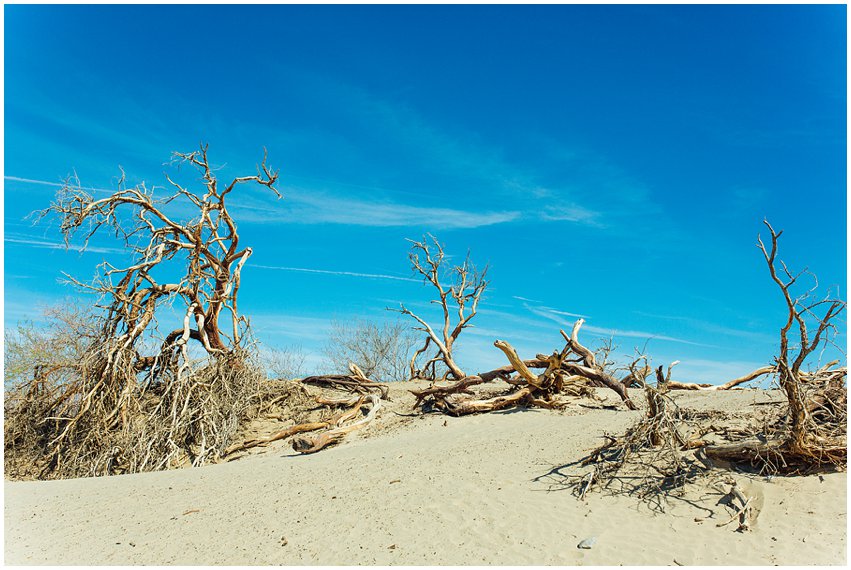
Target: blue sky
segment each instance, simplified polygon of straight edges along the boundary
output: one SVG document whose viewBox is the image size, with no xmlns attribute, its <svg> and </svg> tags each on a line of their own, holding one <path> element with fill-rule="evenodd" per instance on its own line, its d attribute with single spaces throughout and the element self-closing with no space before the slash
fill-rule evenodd
<svg viewBox="0 0 851 570">
<path fill-rule="evenodd" d="M 240 305 L 267 346 L 302 346 L 321 369 L 320 351 L 332 319 L 394 319 L 384 308 L 403 302 L 428 314 L 429 290 L 410 278 L 406 239 L 432 232 L 458 257 L 470 249 L 478 264 L 490 263 L 491 285 L 473 329 L 459 340 L 460 363 L 472 372 L 505 364 L 492 340 L 507 339 L 526 357 L 561 346 L 558 330 L 585 316 L 584 338 L 590 346 L 612 335 L 622 356 L 645 344 L 656 365 L 679 359 L 678 380 L 723 381 L 770 362 L 784 318 L 784 306 L 754 245 L 764 217 L 785 231 L 780 252 L 792 267 L 809 268 L 846 298 L 846 6 L 182 6 L 5 6 L 4 325 L 39 316 L 39 307 L 75 293 L 57 281 L 63 271 L 88 279 L 99 261 L 121 253 L 106 239 L 85 253 L 63 251 L 55 225 L 32 226 L 23 216 L 49 203 L 59 181 L 76 171 L 85 187 L 110 188 L 121 164 L 132 182 L 163 183 L 170 152 L 191 150 L 205 140 L 223 178 L 252 171 L 266 146 L 272 165 L 281 168 L 282 201 L 248 188 L 231 202 L 245 243 L 255 251 L 243 274 Z"/>
</svg>

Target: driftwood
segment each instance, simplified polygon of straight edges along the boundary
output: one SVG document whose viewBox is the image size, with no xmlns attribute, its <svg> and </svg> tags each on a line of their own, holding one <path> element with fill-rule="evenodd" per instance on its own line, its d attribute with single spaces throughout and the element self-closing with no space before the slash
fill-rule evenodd
<svg viewBox="0 0 851 570">
<path fill-rule="evenodd" d="M 354 396 L 343 398 L 330 398 L 320 395 L 315 397 L 314 396 L 314 401 L 322 406 L 337 407 L 345 407 L 354 406 L 360 398 L 358 396 Z"/>
<path fill-rule="evenodd" d="M 344 375 L 337 374 L 327 375 L 311 376 L 301 379 L 301 383 L 338 389 L 361 394 L 366 394 L 376 389 L 381 393 L 381 397 L 385 399 L 388 397 L 389 389 L 386 384 L 372 381 L 367 378 L 356 364 L 350 362 L 350 375 Z"/>
<path fill-rule="evenodd" d="M 313 437 L 302 437 L 293 439 L 292 444 L 293 449 L 303 454 L 315 453 L 342 440 L 347 434 L 364 427 L 374 420 L 381 406 L 379 397 L 374 394 L 370 394 L 367 398 L 369 402 L 370 409 L 368 414 L 362 419 L 356 422 L 346 426 L 341 426 L 344 420 L 338 421 L 338 427 Z M 351 419 L 362 408 L 362 402 L 359 402 L 355 409 L 347 419 Z"/>
<path fill-rule="evenodd" d="M 257 446 L 265 445 L 297 434 L 326 428 L 333 424 L 333 420 L 328 420 L 323 422 L 314 422 L 295 425 L 265 437 L 248 440 L 233 445 L 229 447 L 222 453 L 222 457 L 241 451 L 247 450 Z"/>
<path fill-rule="evenodd" d="M 562 362 L 562 368 L 571 374 L 595 381 L 617 393 L 631 411 L 638 408 L 630 399 L 627 387 L 623 382 L 617 380 L 607 373 L 596 361 L 595 354 L 578 342 L 578 332 L 585 320 L 580 318 L 575 322 L 570 337 L 562 329 L 560 332 L 567 342 L 567 347 L 582 358 L 582 365 L 569 361 Z"/>
<path fill-rule="evenodd" d="M 581 394 L 581 389 L 586 388 L 587 378 L 568 374 L 564 366 L 569 353 L 568 346 L 560 352 L 555 352 L 545 359 L 541 356 L 532 360 L 522 360 L 512 346 L 507 341 L 497 340 L 493 345 L 502 351 L 509 361 L 510 365 L 475 376 L 469 376 L 448 386 L 432 387 L 424 390 L 412 391 L 417 398 L 416 406 L 426 398 L 430 396 L 430 405 L 435 408 L 456 415 L 493 411 L 519 405 L 542 407 L 550 409 L 559 409 L 565 406 L 566 402 L 556 397 L 563 393 Z M 460 398 L 461 394 L 474 395 L 470 387 L 500 378 L 509 383 L 509 392 L 488 399 Z M 531 368 L 546 368 L 541 374 L 535 374 Z M 518 375 L 513 378 L 508 376 L 512 370 Z"/>
<path fill-rule="evenodd" d="M 409 390 L 417 398 L 413 406 L 416 409 L 426 397 L 431 397 L 435 399 L 442 400 L 453 394 L 464 394 L 473 395 L 473 393 L 469 388 L 483 383 L 486 381 L 480 376 L 468 376 L 447 386 L 433 386 L 429 388 L 421 390 Z"/>
<path fill-rule="evenodd" d="M 570 336 L 560 331 L 566 342 L 565 347 L 549 356 L 538 354 L 535 359 L 522 360 L 509 343 L 498 339 L 493 345 L 501 350 L 509 361 L 509 365 L 472 376 L 466 376 L 449 385 L 409 391 L 416 397 L 414 408 L 423 405 L 428 408 L 441 410 L 454 415 L 491 411 L 517 405 L 528 405 L 549 408 L 562 408 L 567 404 L 554 398 L 558 394 L 581 395 L 592 395 L 591 386 L 607 387 L 616 392 L 630 410 L 638 409 L 630 399 L 627 385 L 611 376 L 597 360 L 594 353 L 581 344 L 578 339 L 578 332 L 585 320 L 579 319 L 574 325 Z M 460 395 L 475 396 L 471 388 L 498 379 L 508 383 L 511 389 L 505 394 L 485 400 L 463 399 Z M 631 367 L 630 379 L 643 378 L 642 373 Z M 541 375 L 535 374 L 532 369 L 545 369 Z M 512 377 L 514 371 L 517 375 Z"/>
<path fill-rule="evenodd" d="M 667 385 L 668 389 L 675 390 L 721 391 L 735 388 L 742 384 L 749 382 L 761 376 L 776 372 L 776 366 L 765 366 L 733 380 L 721 385 L 715 385 L 704 383 L 686 383 L 674 381 L 669 381 Z"/>
<path fill-rule="evenodd" d="M 730 505 L 736 512 L 728 521 L 715 524 L 718 527 L 723 527 L 737 519 L 739 520 L 739 524 L 736 530 L 739 532 L 750 530 L 750 526 L 759 514 L 753 507 L 751 497 L 748 497 L 740 490 L 735 481 L 731 483 L 731 487 L 727 494 L 730 500 Z M 735 504 L 734 499 L 739 501 L 739 505 Z"/>
</svg>

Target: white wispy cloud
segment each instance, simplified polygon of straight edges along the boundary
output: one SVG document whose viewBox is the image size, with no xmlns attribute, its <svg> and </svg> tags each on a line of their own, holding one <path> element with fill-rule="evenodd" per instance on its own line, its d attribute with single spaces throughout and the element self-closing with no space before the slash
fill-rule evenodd
<svg viewBox="0 0 851 570">
<path fill-rule="evenodd" d="M 487 226 L 515 221 L 522 216 L 522 211 L 471 211 L 458 209 L 410 205 L 397 202 L 344 198 L 321 191 L 299 188 L 284 189 L 285 198 L 283 204 L 270 198 L 244 196 L 232 202 L 229 209 L 238 216 L 241 222 L 258 223 L 281 223 L 282 217 L 273 213 L 286 209 L 290 215 L 285 218 L 286 224 L 337 224 L 376 227 L 438 227 L 450 229 L 467 229 Z M 29 184 L 63 187 L 60 183 L 4 175 L 5 180 Z M 88 191 L 98 193 L 111 193 L 114 191 L 98 188 L 83 188 Z"/>
<path fill-rule="evenodd" d="M 712 346 L 706 344 L 646 331 L 627 330 L 594 326 L 585 324 L 582 328 L 588 332 L 603 336 L 607 336 L 648 339 L 675 342 L 695 346 L 707 347 Z"/>
<path fill-rule="evenodd" d="M 586 318 L 584 319 L 590 318 L 586 315 L 557 310 L 549 307 L 543 307 L 548 310 L 554 314 L 572 317 L 581 318 Z"/>
<path fill-rule="evenodd" d="M 549 221 L 559 221 L 580 222 L 589 225 L 598 226 L 602 227 L 604 225 L 600 220 L 600 213 L 578 205 L 547 205 L 542 210 L 540 215 L 542 220 Z"/>
<path fill-rule="evenodd" d="M 547 174 L 549 159 L 540 160 L 554 141 L 519 141 L 523 145 L 540 142 L 540 153 L 520 161 L 504 147 L 485 140 L 477 133 L 456 124 L 445 124 L 401 100 L 371 91 L 354 84 L 301 70 L 299 85 L 304 96 L 353 130 L 363 133 L 357 140 L 359 145 L 350 144 L 343 149 L 354 154 L 365 141 L 387 150 L 380 165 L 381 178 L 372 177 L 370 188 L 391 196 L 410 195 L 444 195 L 449 192 L 462 210 L 474 210 L 469 204 L 500 203 L 508 210 L 490 213 L 481 225 L 490 224 L 494 215 L 501 222 L 522 219 L 540 222 L 565 222 L 599 227 L 609 206 L 599 212 L 595 204 L 603 204 L 598 195 L 593 201 L 579 196 L 567 184 L 562 172 L 554 176 Z M 339 136 L 337 132 L 324 134 L 331 142 L 339 144 Z M 567 181 L 577 182 L 576 177 L 567 172 Z M 438 192 L 432 192 L 425 185 L 433 185 Z M 575 162 L 584 164 L 581 156 Z M 367 186 L 346 184 L 363 188 Z M 509 213 L 510 220 L 503 219 Z"/>
<path fill-rule="evenodd" d="M 4 175 L 4 180 L 7 181 L 29 184 L 48 186 L 59 188 L 64 187 L 64 183 L 41 180 Z M 109 190 L 101 188 L 86 187 L 82 187 L 82 189 L 92 193 L 111 194 L 116 190 Z"/>
<path fill-rule="evenodd" d="M 57 187 L 61 187 L 64 185 L 62 183 L 39 180 L 24 178 L 13 176 L 4 176 L 4 180 L 9 181 L 24 183 L 50 186 Z"/>
<path fill-rule="evenodd" d="M 522 301 L 538 303 L 542 302 L 541 301 L 520 296 L 512 296 L 512 298 Z"/>
<path fill-rule="evenodd" d="M 535 315 L 548 319 L 564 326 L 572 326 L 572 324 L 560 317 L 563 316 L 582 318 L 588 318 L 588 316 L 584 315 L 555 310 L 549 307 L 543 306 L 533 306 L 527 303 L 523 303 L 523 307 Z"/>
<path fill-rule="evenodd" d="M 67 250 L 82 253 L 115 254 L 123 254 L 127 253 L 127 249 L 94 246 L 90 245 L 84 248 L 77 245 L 71 244 L 66 247 L 65 242 L 55 242 L 25 237 L 21 237 L 10 235 L 4 235 L 4 242 L 14 244 L 28 246 L 37 248 L 57 250 Z"/>
<path fill-rule="evenodd" d="M 714 335 L 728 336 L 746 339 L 757 342 L 772 342 L 776 337 L 770 334 L 722 325 L 690 317 L 677 315 L 664 315 L 639 311 L 634 311 L 635 314 L 662 320 L 676 321 L 686 323 L 690 326 Z"/>
<path fill-rule="evenodd" d="M 321 347 L 321 343 L 327 339 L 331 328 L 332 319 L 325 317 L 299 316 L 280 313 L 252 311 L 248 306 L 244 312 L 249 318 L 253 331 L 266 341 L 274 343 L 285 339 L 287 343 L 297 342 L 303 343 L 305 348 L 317 350 Z"/>
<path fill-rule="evenodd" d="M 595 326 L 587 323 L 583 325 L 582 330 L 593 335 L 609 337 L 619 337 L 649 339 L 663 341 L 675 342 L 695 346 L 712 346 L 705 344 L 669 336 L 653 332 L 636 330 L 629 330 Z M 551 309 L 547 307 L 534 307 L 524 303 L 524 307 L 532 313 L 536 315 L 550 320 L 566 327 L 572 327 L 574 323 L 562 318 L 561 315 L 581 317 L 583 315 L 577 315 Z"/>
<path fill-rule="evenodd" d="M 253 264 L 249 263 L 249 266 L 262 269 L 300 272 L 309 273 L 330 275 L 347 276 L 363 278 L 392 280 L 412 282 L 420 282 L 421 280 L 417 279 L 397 276 L 384 274 L 378 274 L 355 272 L 331 270 L 307 268 L 290 267 L 284 266 L 272 266 Z"/>
<path fill-rule="evenodd" d="M 439 226 L 443 228 L 475 228 L 514 221 L 522 215 L 520 211 L 499 211 L 481 212 L 439 207 L 417 206 L 398 203 L 335 197 L 308 192 L 297 192 L 290 192 L 290 200 L 296 211 L 302 210 L 293 220 L 303 223 L 330 223 L 371 226 Z"/>
</svg>

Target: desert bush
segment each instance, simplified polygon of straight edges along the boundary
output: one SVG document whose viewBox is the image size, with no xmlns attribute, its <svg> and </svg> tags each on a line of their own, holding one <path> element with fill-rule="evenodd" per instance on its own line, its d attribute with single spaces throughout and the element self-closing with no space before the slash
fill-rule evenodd
<svg viewBox="0 0 851 570">
<path fill-rule="evenodd" d="M 281 348 L 265 348 L 262 352 L 262 356 L 263 364 L 270 378 L 290 380 L 303 377 L 305 370 L 306 354 L 300 345 L 293 346 Z"/>
<path fill-rule="evenodd" d="M 44 329 L 25 324 L 8 337 L 4 435 L 7 472 L 43 478 L 55 478 L 146 471 L 186 464 L 198 465 L 217 459 L 260 394 L 264 375 L 247 319 L 237 312 L 241 269 L 253 251 L 240 243 L 236 224 L 228 210 L 228 201 L 237 187 L 253 181 L 276 194 L 277 173 L 268 169 L 264 156 L 256 175 L 235 177 L 226 187 L 208 161 L 206 145 L 196 152 L 174 154 L 177 165 L 187 164 L 201 173 L 202 186 L 193 192 L 167 176 L 171 189 L 126 186 L 123 174 L 114 193 L 96 200 L 74 177 L 65 183 L 51 206 L 38 213 L 39 218 L 56 218 L 66 243 L 79 236 L 85 244 L 96 235 L 111 231 L 133 261 L 121 267 L 103 261 L 93 282 L 69 281 L 99 297 L 92 310 L 79 313 L 56 310 Z M 159 324 L 170 327 L 161 334 Z"/>
<path fill-rule="evenodd" d="M 368 378 L 377 381 L 390 381 L 406 379 L 413 348 L 417 340 L 410 328 L 400 322 L 387 322 L 379 323 L 363 320 L 332 322 L 329 338 L 323 350 L 323 354 L 331 365 L 333 371 L 339 373 L 348 373 L 350 363 L 356 363 Z"/>
<path fill-rule="evenodd" d="M 184 465 L 198 465 L 215 459 L 232 439 L 258 397 L 264 374 L 247 349 L 223 358 L 188 359 L 177 368 L 165 371 L 161 381 L 152 383 L 133 366 L 132 353 L 101 334 L 103 318 L 78 306 L 49 308 L 44 327 L 25 322 L 5 334 L 4 465 L 7 478 L 59 478 L 103 475 L 156 470 Z"/>
</svg>

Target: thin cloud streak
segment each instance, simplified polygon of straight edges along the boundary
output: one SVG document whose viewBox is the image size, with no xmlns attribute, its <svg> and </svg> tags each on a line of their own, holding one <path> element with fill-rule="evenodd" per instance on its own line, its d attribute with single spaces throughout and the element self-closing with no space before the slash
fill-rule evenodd
<svg viewBox="0 0 851 570">
<path fill-rule="evenodd" d="M 25 183 L 42 185 L 46 185 L 56 187 L 60 187 L 65 186 L 60 183 L 37 180 L 24 178 L 13 176 L 4 176 L 4 180 Z"/>
<path fill-rule="evenodd" d="M 9 181 L 30 184 L 43 185 L 60 188 L 61 188 L 67 185 L 65 183 L 53 182 L 48 181 L 10 176 L 4 175 L 4 180 Z M 110 190 L 106 189 L 80 186 L 84 190 L 89 191 L 94 193 L 111 194 L 115 192 L 115 190 Z"/>
<path fill-rule="evenodd" d="M 448 229 L 471 229 L 535 218 L 540 221 L 568 221 L 590 224 L 590 216 L 574 218 L 544 216 L 537 212 L 527 212 L 516 210 L 482 212 L 412 205 L 395 202 L 383 202 L 343 198 L 321 191 L 299 188 L 284 189 L 285 198 L 282 205 L 293 214 L 285 219 L 287 224 L 335 224 L 372 227 L 426 227 L 437 226 Z M 260 200 L 244 200 L 231 204 L 230 209 L 239 213 L 243 222 L 276 224 L 281 222 L 281 216 L 269 214 L 282 206 Z M 13 176 L 3 176 L 6 181 L 62 188 L 65 184 Z M 110 195 L 114 190 L 81 187 L 86 191 Z"/>
<path fill-rule="evenodd" d="M 105 247 L 91 246 L 84 247 L 72 245 L 67 246 L 64 243 L 16 237 L 4 236 L 4 242 L 14 244 L 46 249 L 72 251 L 83 253 L 118 254 L 122 254 L 127 253 L 127 250 L 123 249 Z"/>
<path fill-rule="evenodd" d="M 330 223 L 379 227 L 410 226 L 438 226 L 455 229 L 483 227 L 517 220 L 522 214 L 517 211 L 476 212 L 446 208 L 427 207 L 388 202 L 378 202 L 339 198 L 315 192 L 297 191 L 289 193 L 289 203 L 294 205 L 298 214 L 294 221 L 302 223 Z"/>
<path fill-rule="evenodd" d="M 599 327 L 592 325 L 586 324 L 582 327 L 586 332 L 600 336 L 614 336 L 632 338 L 639 338 L 673 342 L 690 345 L 706 347 L 713 346 L 705 344 L 645 331 L 624 330 L 604 327 Z M 573 324 L 557 315 L 565 313 L 558 311 L 554 311 L 546 307 L 534 307 L 524 304 L 525 308 L 536 315 L 553 321 L 564 326 L 572 326 Z"/>
<path fill-rule="evenodd" d="M 553 309 L 549 307 L 543 307 L 547 310 L 554 314 L 566 316 L 580 318 L 586 318 L 584 319 L 590 318 L 586 315 L 580 314 L 562 311 Z"/>
<path fill-rule="evenodd" d="M 664 320 L 677 321 L 686 323 L 690 326 L 697 328 L 714 335 L 722 335 L 748 339 L 760 342 L 770 342 L 776 338 L 769 334 L 741 329 L 720 325 L 710 322 L 697 319 L 692 317 L 664 315 L 644 312 L 642 311 L 634 311 L 635 314 Z"/>
<path fill-rule="evenodd" d="M 271 270 L 279 270 L 330 275 L 347 276 L 363 278 L 380 279 L 393 280 L 411 282 L 419 282 L 420 280 L 416 279 L 383 274 L 376 274 L 353 272 L 293 267 L 259 265 L 255 264 L 249 264 L 250 267 Z"/>
</svg>

